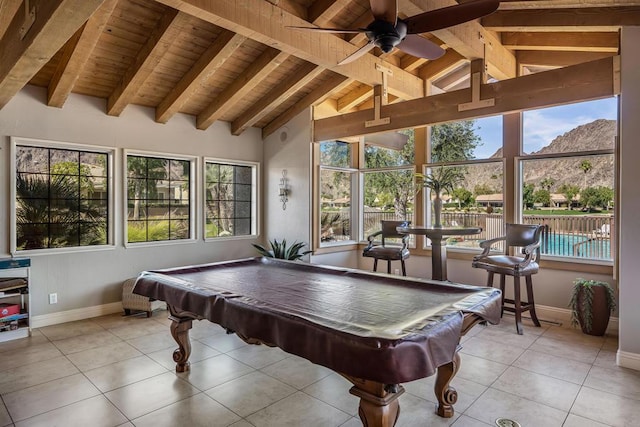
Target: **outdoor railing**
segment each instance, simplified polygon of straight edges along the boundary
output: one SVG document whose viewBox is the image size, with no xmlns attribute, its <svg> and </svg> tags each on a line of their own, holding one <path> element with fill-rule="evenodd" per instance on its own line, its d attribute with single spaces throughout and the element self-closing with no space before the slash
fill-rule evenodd
<svg viewBox="0 0 640 427">
<path fill-rule="evenodd" d="M 612 215 L 523 215 L 523 224 L 544 224 L 541 246 L 541 253 L 546 255 L 573 257 L 583 259 L 613 260 L 613 247 L 612 240 L 615 226 Z M 479 241 L 502 236 L 504 232 L 504 222 L 501 214 L 458 212 L 442 212 L 442 226 L 479 227 L 483 229 L 479 235 L 467 236 L 462 239 L 452 239 L 450 244 L 460 247 L 478 248 Z M 350 239 L 349 216 L 348 212 L 331 212 L 329 227 L 323 224 L 324 234 L 323 241 L 337 241 Z M 366 236 L 380 229 L 380 220 L 405 220 L 413 222 L 413 215 L 409 214 L 404 218 L 398 218 L 394 212 L 377 212 L 364 212 L 363 223 L 364 235 Z"/>
</svg>

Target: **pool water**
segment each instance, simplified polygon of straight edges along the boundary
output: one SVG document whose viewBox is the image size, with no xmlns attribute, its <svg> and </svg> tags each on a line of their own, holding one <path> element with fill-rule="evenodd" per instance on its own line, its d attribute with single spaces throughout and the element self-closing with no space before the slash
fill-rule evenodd
<svg viewBox="0 0 640 427">
<path fill-rule="evenodd" d="M 566 234 L 549 234 L 543 237 L 541 245 L 541 250 L 543 254 L 563 256 L 574 256 L 582 258 L 606 259 L 611 260 L 610 239 L 606 238 L 600 238 L 596 239 L 586 235 Z"/>
</svg>

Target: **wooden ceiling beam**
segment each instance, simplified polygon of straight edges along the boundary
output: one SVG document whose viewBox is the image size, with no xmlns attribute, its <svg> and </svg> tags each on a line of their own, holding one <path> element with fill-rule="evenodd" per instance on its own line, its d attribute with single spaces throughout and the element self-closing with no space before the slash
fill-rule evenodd
<svg viewBox="0 0 640 427">
<path fill-rule="evenodd" d="M 306 95 L 283 113 L 274 119 L 262 129 L 262 138 L 265 138 L 273 133 L 303 111 L 311 106 L 322 102 L 327 99 L 332 92 L 340 91 L 353 81 L 341 75 L 331 72 L 333 75 L 326 81 Z"/>
<path fill-rule="evenodd" d="M 324 26 L 333 19 L 334 16 L 350 3 L 350 0 L 315 0 L 307 9 L 307 20 L 315 25 Z"/>
<path fill-rule="evenodd" d="M 250 126 L 252 126 L 279 105 L 322 73 L 324 69 L 314 64 L 306 63 L 294 72 L 293 75 L 284 80 L 274 88 L 264 97 L 255 103 L 231 123 L 231 131 L 233 135 L 239 135 Z"/>
<path fill-rule="evenodd" d="M 459 85 L 464 82 L 469 80 L 470 76 L 470 66 L 466 66 L 459 69 L 449 73 L 441 78 L 435 81 L 434 85 L 444 91 L 448 91 L 452 90 Z"/>
<path fill-rule="evenodd" d="M 380 59 L 371 54 L 364 55 L 358 61 L 338 66 L 339 62 L 354 52 L 357 47 L 333 34 L 327 33 L 295 30 L 286 27 L 291 26 L 309 26 L 308 22 L 264 0 L 231 0 L 221 1 L 199 0 L 155 0 L 161 3 L 182 11 L 218 26 L 243 35 L 261 43 L 343 75 L 371 86 L 381 83 L 381 75 L 374 65 L 380 64 L 392 70 L 394 76 L 389 79 L 388 88 L 389 92 L 406 99 L 424 96 L 424 84 L 420 78 Z"/>
<path fill-rule="evenodd" d="M 512 0 L 504 1 L 501 2 L 500 10 L 524 9 L 533 8 L 538 9 L 561 8 L 595 7 L 631 6 L 640 5 L 640 0 L 519 0 Z"/>
<path fill-rule="evenodd" d="M 213 43 L 201 57 L 196 62 L 163 100 L 156 109 L 156 122 L 165 123 L 175 114 L 181 110 L 184 105 L 233 54 L 242 44 L 247 38 L 243 36 L 226 30 L 223 30 Z"/>
<path fill-rule="evenodd" d="M 516 77 L 516 62 L 513 53 L 504 47 L 493 33 L 486 30 L 478 21 L 471 21 L 466 23 L 431 32 L 432 34 L 444 42 L 449 48 L 454 50 L 469 60 L 478 59 L 484 59 L 489 74 L 495 78 L 501 80 Z M 407 15 L 411 16 L 431 10 L 459 4 L 454 0 L 399 0 L 400 7 Z"/>
<path fill-rule="evenodd" d="M 3 35 L 5 30 L 7 29 L 13 18 L 17 13 L 19 11 L 22 4 L 22 0 L 0 0 L 0 40 Z"/>
<path fill-rule="evenodd" d="M 441 77 L 457 66 L 466 59 L 454 50 L 446 50 L 446 54 L 436 60 L 430 61 L 419 70 L 419 76 L 425 80 L 434 80 Z"/>
<path fill-rule="evenodd" d="M 360 111 L 313 121 L 313 140 L 316 142 L 410 128 L 420 127 L 434 124 L 502 114 L 562 104 L 579 100 L 597 99 L 614 95 L 616 90 L 614 82 L 616 73 L 614 57 L 590 62 L 496 82 L 481 85 L 480 92 L 484 99 L 495 98 L 495 105 L 491 107 L 459 111 L 458 106 L 471 100 L 472 96 L 470 88 L 382 106 L 380 111 L 381 117 L 391 117 L 390 124 L 378 126 L 374 131 L 364 125 L 373 115 L 373 110 Z"/>
<path fill-rule="evenodd" d="M 136 57 L 133 63 L 125 73 L 119 83 L 109 97 L 107 103 L 107 114 L 113 116 L 119 116 L 127 105 L 131 102 L 144 82 L 153 71 L 155 67 L 160 61 L 163 55 L 167 52 L 171 45 L 177 38 L 179 25 L 179 21 L 186 20 L 187 16 L 176 10 L 171 9 L 162 16 L 159 24 L 152 32 L 149 38 Z"/>
<path fill-rule="evenodd" d="M 617 53 L 619 48 L 619 34 L 616 32 L 588 32 L 584 33 L 580 32 L 575 33 L 567 32 L 536 32 L 532 33 L 510 32 L 500 34 L 503 46 L 513 50 L 534 50 L 557 51 L 611 52 Z"/>
<path fill-rule="evenodd" d="M 269 47 L 235 80 L 223 90 L 220 94 L 215 97 L 213 102 L 205 108 L 202 112 L 198 114 L 196 121 L 196 127 L 202 130 L 206 129 L 223 115 L 227 111 L 240 100 L 250 91 L 254 88 L 289 57 L 289 54 Z"/>
<path fill-rule="evenodd" d="M 337 100 L 337 111 L 341 113 L 345 112 L 355 107 L 373 95 L 373 87 L 366 85 L 361 85 Z"/>
<path fill-rule="evenodd" d="M 556 9 L 558 8 L 515 10 L 500 10 L 482 19 L 482 24 L 487 30 L 503 32 L 508 31 L 529 32 L 533 31 L 538 32 L 546 31 L 556 32 L 560 31 L 569 32 L 586 32 L 590 31 L 601 32 L 610 32 L 619 30 L 623 26 L 629 25 L 633 26 L 640 24 L 640 6 L 620 6 L 616 7 L 593 7 Z"/>
<path fill-rule="evenodd" d="M 98 41 L 114 10 L 118 0 L 105 0 L 104 2 L 89 19 L 84 26 L 80 28 L 72 38 L 67 43 L 64 48 L 62 57 L 56 69 L 48 86 L 47 104 L 50 106 L 61 108 L 66 101 Z"/>
<path fill-rule="evenodd" d="M 519 66 L 564 67 L 592 61 L 604 58 L 615 56 L 615 53 L 607 52 L 577 52 L 547 51 L 517 51 L 516 56 Z"/>
<path fill-rule="evenodd" d="M 35 20 L 22 39 L 21 30 L 25 21 L 25 15 L 20 9 L 16 12 L 0 42 L 0 49 L 2 59 L 0 63 L 0 108 L 4 107 L 57 52 L 89 18 L 103 2 L 103 0 L 31 0 L 30 5 L 35 11 Z"/>
</svg>

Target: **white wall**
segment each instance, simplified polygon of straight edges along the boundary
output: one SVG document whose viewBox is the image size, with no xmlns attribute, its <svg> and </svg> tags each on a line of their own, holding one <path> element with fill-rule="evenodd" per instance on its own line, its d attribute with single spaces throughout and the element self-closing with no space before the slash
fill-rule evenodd
<svg viewBox="0 0 640 427">
<path fill-rule="evenodd" d="M 619 253 L 620 320 L 618 364 L 640 370 L 640 310 L 638 306 L 640 302 L 640 285 L 638 261 L 640 254 L 640 226 L 638 222 L 638 215 L 640 211 L 640 145 L 640 80 L 639 76 L 640 64 L 640 27 L 623 27 L 621 39 L 621 50 L 624 54 L 621 61 L 621 83 L 622 87 L 620 125 L 620 199 L 619 206 L 621 227 Z"/>
<path fill-rule="evenodd" d="M 217 122 L 206 131 L 196 130 L 193 116 L 178 114 L 166 124 L 154 123 L 154 110 L 137 106 L 128 106 L 119 118 L 105 115 L 105 100 L 72 94 L 63 109 L 46 107 L 46 89 L 29 86 L 19 93 L 0 112 L 0 222 L 0 257 L 9 256 L 10 180 L 9 136 L 19 136 L 116 148 L 115 195 L 115 247 L 103 250 L 50 255 L 40 254 L 32 255 L 32 315 L 39 316 L 113 303 L 121 300 L 121 282 L 144 270 L 254 256 L 253 239 L 229 240 L 205 243 L 199 230 L 203 215 L 198 211 L 198 241 L 151 247 L 125 248 L 123 244 L 123 193 L 122 177 L 123 149 L 132 149 L 250 161 L 262 161 L 262 140 L 259 130 L 251 128 L 239 137 L 231 136 L 229 123 Z M 58 293 L 58 305 L 48 305 L 48 293 Z M 202 188 L 198 185 L 199 199 Z"/>
</svg>

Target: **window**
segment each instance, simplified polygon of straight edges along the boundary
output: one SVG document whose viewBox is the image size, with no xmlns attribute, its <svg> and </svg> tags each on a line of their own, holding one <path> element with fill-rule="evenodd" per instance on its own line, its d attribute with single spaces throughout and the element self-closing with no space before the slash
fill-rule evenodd
<svg viewBox="0 0 640 427">
<path fill-rule="evenodd" d="M 352 205 L 356 178 L 356 170 L 352 167 L 354 162 L 352 144 L 339 141 L 322 142 L 319 147 L 320 169 L 319 179 L 320 193 L 320 228 L 319 233 L 321 245 L 355 240 L 352 234 L 354 213 Z"/>
<path fill-rule="evenodd" d="M 15 211 L 13 226 L 15 230 L 12 250 L 18 252 L 31 250 L 99 246 L 113 243 L 110 235 L 111 199 L 110 176 L 110 166 L 112 153 L 75 145 L 22 139 L 12 139 L 15 145 L 15 187 Z"/>
<path fill-rule="evenodd" d="M 614 199 L 614 154 L 617 131 L 617 102 L 615 98 L 606 99 L 523 112 L 523 142 L 522 155 L 519 159 L 521 204 L 521 218 L 524 223 L 544 224 L 541 250 L 547 257 L 596 260 L 606 262 L 612 261 L 613 256 L 611 240 L 614 235 L 613 207 Z"/>
<path fill-rule="evenodd" d="M 205 165 L 205 238 L 214 238 L 236 236 L 248 236 L 257 234 L 257 164 L 242 164 L 211 160 L 206 160 Z"/>
<path fill-rule="evenodd" d="M 127 176 L 127 243 L 133 243 L 184 240 L 193 238 L 193 227 L 192 202 L 193 198 L 192 177 L 195 159 L 173 158 L 146 155 L 126 154 Z"/>
</svg>

